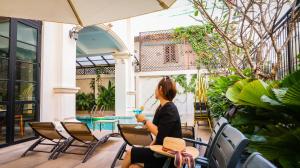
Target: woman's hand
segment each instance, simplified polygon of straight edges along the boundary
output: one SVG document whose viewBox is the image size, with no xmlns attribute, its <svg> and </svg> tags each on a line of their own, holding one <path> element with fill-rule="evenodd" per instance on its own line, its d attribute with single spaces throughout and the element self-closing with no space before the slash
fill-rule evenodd
<svg viewBox="0 0 300 168">
<path fill-rule="evenodd" d="M 137 122 L 141 122 L 145 121 L 145 116 L 143 114 L 139 114 L 135 116 L 137 120 Z"/>
</svg>

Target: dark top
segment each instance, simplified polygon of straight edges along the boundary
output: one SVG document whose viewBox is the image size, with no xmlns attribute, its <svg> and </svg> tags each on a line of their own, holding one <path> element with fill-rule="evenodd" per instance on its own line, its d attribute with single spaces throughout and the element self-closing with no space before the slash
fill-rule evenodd
<svg viewBox="0 0 300 168">
<path fill-rule="evenodd" d="M 162 145 L 163 143 L 163 139 L 166 137 L 171 137 L 182 138 L 181 123 L 179 114 L 177 108 L 173 102 L 168 102 L 163 106 L 159 106 L 155 113 L 153 120 L 153 124 L 155 124 L 158 128 L 158 133 L 156 139 L 156 145 Z"/>
</svg>

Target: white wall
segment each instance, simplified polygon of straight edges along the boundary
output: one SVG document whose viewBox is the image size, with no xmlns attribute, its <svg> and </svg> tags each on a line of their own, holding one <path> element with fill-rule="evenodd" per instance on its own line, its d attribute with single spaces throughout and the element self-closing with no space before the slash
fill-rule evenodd
<svg viewBox="0 0 300 168">
<path fill-rule="evenodd" d="M 76 67 L 75 63 L 76 53 L 76 44 L 75 40 L 69 38 L 69 30 L 74 26 L 72 25 L 62 24 L 46 22 L 43 22 L 42 39 L 41 67 L 41 85 L 40 116 L 40 121 L 61 121 L 67 118 L 75 117 L 75 98 L 76 86 L 75 82 L 76 76 Z M 56 94 L 55 91 L 61 92 Z"/>
</svg>

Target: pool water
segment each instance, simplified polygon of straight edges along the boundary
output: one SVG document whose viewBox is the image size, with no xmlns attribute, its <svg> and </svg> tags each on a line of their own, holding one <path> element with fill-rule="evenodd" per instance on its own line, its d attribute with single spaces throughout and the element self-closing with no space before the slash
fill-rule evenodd
<svg viewBox="0 0 300 168">
<path fill-rule="evenodd" d="M 119 120 L 119 123 L 122 124 L 137 124 L 136 118 L 133 115 L 132 117 L 128 116 L 108 116 L 100 118 L 92 118 L 89 116 L 76 116 L 77 120 L 87 123 L 88 126 L 92 131 L 93 127 L 93 121 L 102 120 Z M 116 129 L 116 125 L 114 128 L 112 123 L 102 123 L 101 125 L 101 129 L 104 130 L 109 130 Z M 146 117 L 147 119 L 152 121 L 153 117 L 152 115 L 146 115 Z M 100 124 L 96 124 L 95 126 L 95 130 L 100 130 Z"/>
</svg>

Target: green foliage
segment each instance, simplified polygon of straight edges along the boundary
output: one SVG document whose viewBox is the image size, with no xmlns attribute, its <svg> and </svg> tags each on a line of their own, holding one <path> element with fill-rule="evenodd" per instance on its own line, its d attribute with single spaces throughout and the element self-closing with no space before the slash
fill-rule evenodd
<svg viewBox="0 0 300 168">
<path fill-rule="evenodd" d="M 300 148 L 299 144 L 300 140 L 300 127 L 296 128 L 286 128 L 282 126 L 278 125 L 268 125 L 257 133 L 258 135 L 251 135 L 252 142 L 250 146 L 253 150 L 261 152 L 267 158 L 274 161 L 279 163 L 282 167 L 300 167 L 300 156 L 299 154 Z"/>
<path fill-rule="evenodd" d="M 247 135 L 251 142 L 249 146 L 249 152 L 257 151 L 263 154 L 264 157 L 271 161 L 275 164 L 280 167 L 300 167 L 300 156 L 299 152 L 300 148 L 298 144 L 300 143 L 299 120 L 290 115 L 286 114 L 283 109 L 273 110 L 269 110 L 259 109 L 252 107 L 245 107 L 240 109 L 231 121 L 231 124 L 236 127 L 240 130 L 246 135 Z"/>
<path fill-rule="evenodd" d="M 252 151 L 257 151 L 263 154 L 266 158 L 270 160 L 280 167 L 300 167 L 300 155 L 298 151 L 300 150 L 299 143 L 300 145 L 300 116 L 299 112 L 300 104 L 300 72 L 297 71 L 279 82 L 275 81 L 247 80 L 242 80 L 237 82 L 227 90 L 226 94 L 227 98 L 240 107 L 237 114 L 231 120 L 232 125 L 238 128 L 249 137 L 251 141 L 249 149 Z"/>
<path fill-rule="evenodd" d="M 100 67 L 102 66 L 98 67 L 95 69 L 96 73 L 96 78 L 91 80 L 90 84 L 89 82 L 90 87 L 93 92 L 95 91 L 95 88 L 96 86 L 99 91 L 99 88 L 102 84 L 102 79 L 101 75 L 104 74 L 109 74 L 108 70 L 104 67 Z"/>
<path fill-rule="evenodd" d="M 226 98 L 225 94 L 229 86 L 233 85 L 235 82 L 241 79 L 239 76 L 235 75 L 231 75 L 226 77 L 222 76 L 218 77 L 213 77 L 210 79 L 209 86 L 207 93 L 208 99 L 208 105 L 212 116 L 217 118 L 223 116 L 228 109 L 233 103 L 228 99 Z"/>
<path fill-rule="evenodd" d="M 76 110 L 88 110 L 88 111 L 92 109 L 92 108 L 95 104 L 95 99 L 93 94 L 91 93 L 87 94 L 82 92 L 80 92 L 76 94 Z"/>
<path fill-rule="evenodd" d="M 283 79 L 278 85 L 278 82 L 270 81 L 265 82 L 261 80 L 251 80 L 245 79 L 237 82 L 226 91 L 226 97 L 234 103 L 238 105 L 245 105 L 270 110 L 274 110 L 278 108 L 278 106 L 285 108 L 289 110 L 295 111 L 295 107 L 300 106 L 300 70 Z"/>
<path fill-rule="evenodd" d="M 99 92 L 98 96 L 96 100 L 97 105 L 100 107 L 102 107 L 103 106 L 105 110 L 113 110 L 115 106 L 115 86 L 109 81 L 107 88 L 103 86 L 99 86 Z"/>
<path fill-rule="evenodd" d="M 283 88 L 282 90 L 281 88 L 281 93 L 278 97 L 278 94 L 277 96 L 282 102 L 284 104 L 289 107 L 290 107 L 291 110 L 296 112 L 297 110 L 299 113 L 300 95 L 300 70 L 299 70 L 285 78 L 280 84 Z"/>
<path fill-rule="evenodd" d="M 280 86 L 285 87 L 289 87 L 293 85 L 297 85 L 300 81 L 299 78 L 300 80 L 300 70 L 297 71 L 291 74 L 285 78 L 280 82 Z"/>
<path fill-rule="evenodd" d="M 95 92 L 95 83 L 96 83 L 94 79 L 92 79 L 89 84 L 90 89 L 94 92 Z"/>
<path fill-rule="evenodd" d="M 239 101 L 239 97 L 238 97 L 243 88 L 249 81 L 249 79 L 242 79 L 244 80 L 240 80 L 236 82 L 233 86 L 228 88 L 226 92 L 226 97 L 234 103 L 240 102 Z"/>
<path fill-rule="evenodd" d="M 208 70 L 212 70 L 217 68 L 220 64 L 220 59 L 222 55 L 222 53 L 220 49 L 224 43 L 222 39 L 219 34 L 213 31 L 213 26 L 209 24 L 203 24 L 205 25 L 200 25 L 185 27 L 180 27 L 175 29 L 174 31 L 174 35 L 175 39 L 182 40 L 187 40 L 191 45 L 193 50 L 197 55 L 197 66 L 199 69 L 201 65 L 204 65 Z"/>
<path fill-rule="evenodd" d="M 192 75 L 191 79 L 188 84 L 188 82 L 186 76 L 187 75 L 181 74 L 180 75 L 176 75 L 172 76 L 173 80 L 177 83 L 183 88 L 183 92 L 184 94 L 189 93 L 195 93 L 196 83 L 197 75 Z"/>
<path fill-rule="evenodd" d="M 260 108 L 269 109 L 271 110 L 276 108 L 276 105 L 281 105 L 276 98 L 275 94 L 272 91 L 272 85 L 270 85 L 261 80 L 256 80 L 252 81 L 245 79 L 235 83 L 234 85 L 227 90 L 226 95 L 227 98 L 236 104 L 242 105 L 246 105 L 255 107 Z"/>
</svg>

